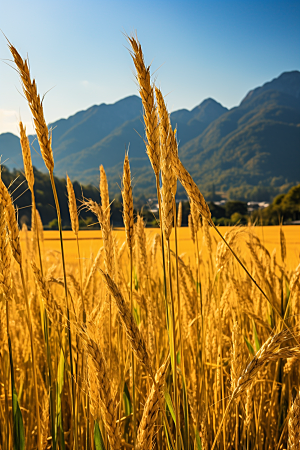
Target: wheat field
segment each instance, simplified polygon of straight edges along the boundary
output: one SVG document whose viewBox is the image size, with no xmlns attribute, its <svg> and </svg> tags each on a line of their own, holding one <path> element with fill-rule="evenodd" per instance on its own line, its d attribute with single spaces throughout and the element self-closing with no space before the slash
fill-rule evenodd
<svg viewBox="0 0 300 450">
<path fill-rule="evenodd" d="M 291 270 L 296 266 L 299 261 L 300 245 L 300 226 L 296 225 L 288 225 L 283 227 L 286 240 L 286 266 Z M 91 260 L 91 254 L 96 254 L 103 244 L 101 230 L 79 230 L 79 237 L 82 260 Z M 281 263 L 280 236 L 280 226 L 255 226 L 252 230 L 255 235 L 260 239 L 270 254 L 275 250 Z M 191 238 L 191 234 L 188 227 L 180 227 L 178 230 L 178 250 L 179 254 L 189 258 L 194 262 L 195 258 L 194 246 Z M 63 235 L 66 250 L 65 255 L 66 261 L 70 264 L 75 262 L 78 257 L 77 253 L 76 238 L 72 231 L 64 230 Z M 43 246 L 46 253 L 51 250 L 60 252 L 60 244 L 59 231 L 47 231 L 44 231 L 44 241 Z M 122 244 L 125 240 L 125 228 L 112 228 L 112 232 Z M 144 233 L 151 238 L 160 230 L 155 228 L 146 228 Z M 26 244 L 26 237 L 25 232 L 21 231 L 20 233 L 22 249 Z M 223 234 L 230 231 L 231 227 L 222 226 L 220 229 Z M 171 246 L 174 251 L 175 243 L 175 238 L 173 234 L 171 236 Z M 205 244 L 202 249 L 203 257 L 207 258 L 207 252 Z M 220 237 L 215 235 L 217 242 L 220 242 Z M 31 232 L 27 231 L 29 240 L 31 237 Z M 202 234 L 198 239 L 203 240 Z"/>
<path fill-rule="evenodd" d="M 80 205 L 94 214 L 102 230 L 79 231 L 77 205 L 71 180 L 66 180 L 72 231 L 62 231 L 60 209 L 55 186 L 52 142 L 47 129 L 42 103 L 27 63 L 9 42 L 9 47 L 21 79 L 24 94 L 32 113 L 42 156 L 48 169 L 57 211 L 59 232 L 44 232 L 35 204 L 33 171 L 26 131 L 20 122 L 20 132 L 25 174 L 32 197 L 31 232 L 25 227 L 20 231 L 9 190 L 0 179 L 0 424 L 0 450 L 18 449 L 112 449 L 160 450 L 225 449 L 300 449 L 299 344 L 299 300 L 300 290 L 299 227 L 249 227 L 215 228 L 209 208 L 196 184 L 179 159 L 177 141 L 161 91 L 151 83 L 150 68 L 145 65 L 142 49 L 136 37 L 128 37 L 144 109 L 146 150 L 152 166 L 159 206 L 160 229 L 146 229 L 142 217 L 134 214 L 129 157 L 125 156 L 122 183 L 124 229 L 112 230 L 110 222 L 110 199 L 104 167 L 100 167 L 100 203 L 82 198 Z M 180 205 L 176 208 L 176 187 L 180 181 L 190 200 L 189 228 L 181 228 Z"/>
</svg>

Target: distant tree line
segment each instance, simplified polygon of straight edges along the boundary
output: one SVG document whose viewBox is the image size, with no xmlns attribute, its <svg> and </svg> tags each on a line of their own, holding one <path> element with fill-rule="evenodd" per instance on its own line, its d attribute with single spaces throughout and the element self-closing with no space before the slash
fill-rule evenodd
<svg viewBox="0 0 300 450">
<path fill-rule="evenodd" d="M 24 175 L 19 171 L 15 170 L 11 172 L 2 166 L 2 171 L 1 175 L 4 183 L 8 187 L 14 201 L 14 204 L 18 211 L 18 219 L 21 226 L 24 222 L 30 229 L 31 225 L 31 195 Z M 40 214 L 44 227 L 51 229 L 57 229 L 57 218 L 54 200 L 50 181 L 48 173 L 44 173 L 34 168 L 34 173 L 35 181 L 34 188 L 37 208 Z M 92 215 L 92 213 L 81 208 L 83 198 L 90 198 L 96 202 L 100 202 L 100 197 L 99 190 L 93 185 L 81 186 L 76 180 L 73 185 L 77 202 L 77 206 L 80 211 L 79 219 L 81 228 L 89 226 L 98 226 L 96 217 Z M 63 229 L 70 229 L 71 225 L 70 220 L 66 184 L 66 179 L 55 177 L 57 192 L 61 210 Z M 123 226 L 122 211 L 122 206 L 120 201 L 116 200 L 111 204 L 112 218 L 112 223 L 117 226 Z"/>
<path fill-rule="evenodd" d="M 281 222 L 286 224 L 298 221 L 300 221 L 300 184 L 293 187 L 285 194 L 281 194 L 275 197 L 272 203 L 266 208 L 262 210 L 253 212 L 252 216 L 252 220 L 259 222 L 261 221 L 264 225 L 277 225 L 281 223 Z"/>
<path fill-rule="evenodd" d="M 223 205 L 219 205 L 213 202 L 208 202 L 213 220 L 218 225 L 224 225 L 247 224 L 248 220 L 266 225 L 272 225 L 300 220 L 300 185 L 291 188 L 288 193 L 278 195 L 267 208 L 252 212 L 250 217 L 247 211 L 247 203 L 240 201 L 228 201 Z M 4 166 L 2 166 L 1 175 L 4 182 L 11 192 L 18 215 L 20 226 L 24 223 L 31 228 L 31 197 L 25 177 L 22 172 L 15 170 L 11 172 Z M 45 228 L 57 229 L 57 219 L 56 212 L 49 175 L 34 168 L 35 183 L 34 187 L 37 207 Z M 82 207 L 82 201 L 85 197 L 100 203 L 100 196 L 99 189 L 92 185 L 80 185 L 76 180 L 73 184 L 79 212 L 80 228 L 99 227 L 96 217 Z M 135 215 L 139 212 L 143 216 L 147 226 L 158 226 L 158 213 L 147 198 L 143 196 L 134 200 L 135 210 Z M 67 230 L 71 228 L 65 179 L 55 177 L 56 186 L 61 209 L 63 228 Z M 115 227 L 123 226 L 121 192 L 111 199 L 111 222 Z M 190 212 L 190 206 L 188 200 L 182 200 L 182 226 L 188 226 L 188 216 Z"/>
</svg>

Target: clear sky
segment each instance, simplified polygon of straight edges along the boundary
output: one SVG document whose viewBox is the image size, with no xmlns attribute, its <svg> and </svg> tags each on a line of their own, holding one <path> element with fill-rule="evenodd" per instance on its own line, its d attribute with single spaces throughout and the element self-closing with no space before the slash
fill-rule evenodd
<svg viewBox="0 0 300 450">
<path fill-rule="evenodd" d="M 29 56 L 32 77 L 36 78 L 39 93 L 43 94 L 48 91 L 44 101 L 44 112 L 48 123 L 71 115 L 95 104 L 112 103 L 129 95 L 138 93 L 135 81 L 133 63 L 126 48 L 127 43 L 123 33 L 129 34 L 136 30 L 144 52 L 146 64 L 151 64 L 153 76 L 163 93 L 168 95 L 166 99 L 170 112 L 182 108 L 191 109 L 208 97 L 212 97 L 228 108 L 238 105 L 248 91 L 278 76 L 285 71 L 300 70 L 300 1 L 252 0 L 200 0 L 196 1 L 158 0 L 147 1 L 141 0 L 51 0 L 0 0 L 0 27 L 22 56 Z M 33 131 L 30 113 L 25 100 L 20 94 L 21 88 L 17 73 L 3 61 L 11 57 L 4 36 L 0 35 L 0 119 L 0 133 L 8 131 L 18 134 L 18 121 L 20 116 L 26 124 L 29 133 Z"/>
</svg>

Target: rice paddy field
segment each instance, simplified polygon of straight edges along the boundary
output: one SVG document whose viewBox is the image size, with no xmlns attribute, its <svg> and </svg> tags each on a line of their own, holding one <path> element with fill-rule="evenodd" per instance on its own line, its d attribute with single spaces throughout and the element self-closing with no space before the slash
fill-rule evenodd
<svg viewBox="0 0 300 450">
<path fill-rule="evenodd" d="M 60 212 L 54 177 L 54 158 L 41 100 L 27 63 L 13 46 L 9 45 L 34 121 L 42 156 L 49 172 L 58 220 L 59 232 L 45 232 L 35 205 L 34 176 L 26 131 L 20 122 L 20 137 L 26 178 L 32 199 L 31 231 L 25 225 L 20 231 L 9 188 L 0 180 L 0 450 L 60 449 L 127 450 L 300 449 L 300 407 L 299 384 L 300 332 L 299 324 L 300 294 L 299 227 L 249 227 L 215 228 L 205 198 L 179 159 L 176 132 L 172 129 L 162 92 L 151 84 L 150 67 L 145 66 L 142 50 L 136 37 L 128 37 L 144 109 L 146 151 L 151 162 L 159 206 L 160 229 L 147 229 L 141 216 L 134 216 L 129 157 L 125 155 L 122 183 L 124 229 L 112 229 L 108 185 L 104 167 L 100 166 L 100 201 L 76 199 L 71 180 L 66 178 L 72 231 L 62 231 Z M 189 228 L 181 228 L 181 206 L 176 207 L 177 183 L 183 184 L 190 201 Z M 102 230 L 79 231 L 77 201 L 94 215 Z"/>
</svg>

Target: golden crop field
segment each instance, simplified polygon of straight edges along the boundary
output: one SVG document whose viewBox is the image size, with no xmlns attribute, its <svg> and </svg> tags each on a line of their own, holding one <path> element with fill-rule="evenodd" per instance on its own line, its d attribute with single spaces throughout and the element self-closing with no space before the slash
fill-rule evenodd
<svg viewBox="0 0 300 450">
<path fill-rule="evenodd" d="M 291 269 L 299 263 L 300 253 L 300 226 L 283 226 L 283 228 L 286 239 L 287 255 L 287 266 Z M 91 255 L 95 255 L 103 244 L 101 230 L 85 230 L 79 232 L 79 240 L 82 259 L 91 260 Z M 271 254 L 275 247 L 278 257 L 281 260 L 280 247 L 280 226 L 255 226 L 254 231 Z M 190 238 L 190 231 L 188 227 L 183 227 L 178 229 L 178 249 L 180 254 L 185 254 L 193 260 L 195 255 L 193 243 Z M 65 251 L 65 255 L 67 263 L 75 262 L 77 258 L 77 251 L 76 238 L 72 231 L 63 231 L 63 235 Z M 48 250 L 60 252 L 60 244 L 59 231 L 44 231 L 44 247 L 46 253 Z M 117 238 L 120 245 L 126 240 L 125 229 L 118 228 L 113 230 L 113 233 Z M 145 234 L 152 236 L 160 230 L 147 228 Z M 221 227 L 220 230 L 223 235 L 231 229 L 230 227 Z M 207 250 L 204 242 L 203 249 L 203 257 L 207 257 Z M 174 232 L 171 236 L 171 245 L 174 250 Z M 21 240 L 23 246 L 25 239 L 24 233 L 21 233 Z M 221 237 L 214 235 L 218 243 Z"/>
<path fill-rule="evenodd" d="M 178 146 L 161 91 L 151 84 L 150 67 L 145 66 L 141 46 L 135 37 L 128 38 L 144 108 L 146 150 L 153 169 L 159 207 L 160 229 L 146 229 L 142 216 L 134 216 L 129 157 L 125 155 L 122 183 L 123 214 L 125 229 L 112 230 L 108 186 L 104 167 L 100 166 L 100 203 L 81 198 L 81 206 L 93 213 L 102 230 L 79 231 L 77 204 L 71 180 L 67 176 L 67 188 L 72 231 L 62 231 L 59 203 L 55 185 L 52 146 L 35 80 L 31 79 L 28 64 L 10 43 L 10 49 L 21 79 L 24 94 L 31 109 L 43 159 L 48 170 L 57 212 L 59 232 L 44 231 L 35 202 L 34 177 L 29 144 L 24 127 L 20 122 L 21 143 L 26 178 L 32 200 L 31 232 L 24 224 L 21 234 L 9 189 L 0 179 L 0 449 L 147 450 L 300 449 L 300 369 L 300 286 L 299 227 L 246 227 L 218 228 L 214 225 L 209 208 L 202 194 L 178 156 Z M 176 192 L 179 181 L 185 189 L 190 201 L 189 228 L 181 228 L 182 204 L 176 211 Z"/>
</svg>

